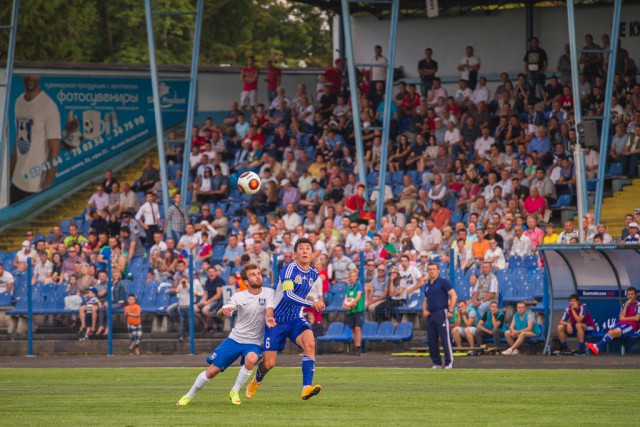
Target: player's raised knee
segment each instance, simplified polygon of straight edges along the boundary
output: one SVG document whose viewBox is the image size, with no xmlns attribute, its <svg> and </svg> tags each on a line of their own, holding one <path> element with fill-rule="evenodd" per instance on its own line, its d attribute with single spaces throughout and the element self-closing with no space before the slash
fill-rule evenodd
<svg viewBox="0 0 640 427">
<path fill-rule="evenodd" d="M 245 362 L 244 364 L 246 369 L 248 370 L 252 370 L 259 359 L 258 355 L 254 353 L 249 353 L 245 358 Z"/>
</svg>

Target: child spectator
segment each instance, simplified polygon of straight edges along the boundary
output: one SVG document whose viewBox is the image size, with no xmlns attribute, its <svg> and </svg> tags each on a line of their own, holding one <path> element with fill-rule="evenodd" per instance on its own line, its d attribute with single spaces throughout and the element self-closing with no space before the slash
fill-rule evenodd
<svg viewBox="0 0 640 427">
<path fill-rule="evenodd" d="M 100 302 L 97 297 L 97 290 L 94 286 L 87 290 L 85 297 L 85 303 L 80 308 L 80 313 L 81 327 L 79 333 L 84 332 L 84 336 L 80 337 L 80 341 L 89 340 L 94 333 L 98 316 L 98 311 L 101 306 Z"/>
<path fill-rule="evenodd" d="M 130 340 L 129 353 L 131 354 L 140 355 L 139 347 L 142 334 L 141 315 L 141 309 L 138 303 L 136 296 L 130 293 L 127 297 L 127 304 L 124 308 L 124 311 L 127 322 L 127 328 Z"/>
<path fill-rule="evenodd" d="M 364 286 L 359 280 L 359 273 L 356 267 L 349 272 L 345 295 L 345 299 L 343 303 L 343 307 L 346 311 L 347 317 L 347 325 L 352 329 L 355 348 L 354 354 L 358 355 L 361 354 L 362 325 L 362 321 L 364 309 Z"/>
</svg>

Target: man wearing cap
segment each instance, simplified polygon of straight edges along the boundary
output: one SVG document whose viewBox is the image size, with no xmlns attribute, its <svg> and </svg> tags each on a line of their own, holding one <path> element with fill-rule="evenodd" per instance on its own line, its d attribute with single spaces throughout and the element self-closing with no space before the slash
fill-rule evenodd
<svg viewBox="0 0 640 427">
<path fill-rule="evenodd" d="M 219 273 L 224 269 L 219 265 L 211 266 L 207 269 L 207 278 L 204 284 L 204 293 L 201 299 L 194 307 L 195 315 L 204 323 L 204 332 L 214 332 L 213 326 L 217 323 L 214 316 L 218 309 L 222 306 L 223 300 L 223 294 L 222 289 L 225 285 L 225 281 L 219 277 Z M 214 317 L 213 325 L 209 328 L 208 319 Z"/>
<path fill-rule="evenodd" d="M 625 239 L 625 244 L 639 244 L 640 242 L 640 237 L 638 223 L 636 222 L 631 222 L 628 227 L 629 229 L 629 234 Z"/>
<path fill-rule="evenodd" d="M 37 261 L 37 256 L 36 252 L 32 250 L 31 246 L 31 242 L 28 240 L 24 240 L 22 244 L 22 249 L 16 253 L 15 257 L 13 261 L 13 267 L 22 271 L 27 271 L 27 261 L 30 257 L 32 260 L 32 266 L 35 266 L 35 262 Z"/>
</svg>

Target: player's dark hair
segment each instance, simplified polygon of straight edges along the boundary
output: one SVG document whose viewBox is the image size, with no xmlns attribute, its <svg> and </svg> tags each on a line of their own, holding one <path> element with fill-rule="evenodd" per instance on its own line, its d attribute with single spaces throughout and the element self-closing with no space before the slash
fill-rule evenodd
<svg viewBox="0 0 640 427">
<path fill-rule="evenodd" d="M 574 300 L 579 301 L 579 296 L 576 294 L 572 294 L 569 296 L 569 300 Z"/>
<path fill-rule="evenodd" d="M 256 269 L 261 270 L 259 266 L 257 264 L 251 263 L 243 267 L 244 268 L 240 271 L 240 275 L 242 279 L 246 283 L 248 283 L 248 278 L 247 273 L 249 270 L 253 270 Z"/>
<path fill-rule="evenodd" d="M 426 265 L 428 266 L 426 267 L 435 266 L 439 269 L 439 267 L 438 263 L 434 262 L 430 262 Z"/>
<path fill-rule="evenodd" d="M 294 246 L 294 252 L 297 252 L 299 245 L 305 243 L 310 245 L 313 250 L 313 248 L 314 246 L 312 242 L 309 238 L 305 237 L 302 237 L 298 238 Z"/>
<path fill-rule="evenodd" d="M 135 300 L 136 305 L 138 303 L 138 299 L 137 299 L 136 295 L 135 295 L 131 293 L 127 295 L 127 299 L 131 297 L 133 297 Z"/>
<path fill-rule="evenodd" d="M 637 289 L 634 287 L 631 287 L 627 288 L 626 292 L 632 291 L 636 294 L 638 293 Z"/>
</svg>

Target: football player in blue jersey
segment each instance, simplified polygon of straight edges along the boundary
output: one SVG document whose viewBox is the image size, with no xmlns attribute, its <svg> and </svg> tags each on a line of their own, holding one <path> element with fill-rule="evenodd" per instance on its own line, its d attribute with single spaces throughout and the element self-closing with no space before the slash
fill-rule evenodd
<svg viewBox="0 0 640 427">
<path fill-rule="evenodd" d="M 303 349 L 302 374 L 302 386 L 301 399 L 306 400 L 322 391 L 320 385 L 313 385 L 313 379 L 315 368 L 315 340 L 310 326 L 307 321 L 302 315 L 302 310 L 306 307 L 321 311 L 325 308 L 321 295 L 322 283 L 318 276 L 318 271 L 311 266 L 313 251 L 313 244 L 309 238 L 299 238 L 294 245 L 295 260 L 282 269 L 276 289 L 274 317 L 276 325 L 265 329 L 263 348 L 263 359 L 258 368 L 255 376 L 246 388 L 245 395 L 248 399 L 252 398 L 266 375 L 276 364 L 277 352 L 284 349 L 287 337 Z"/>
</svg>

